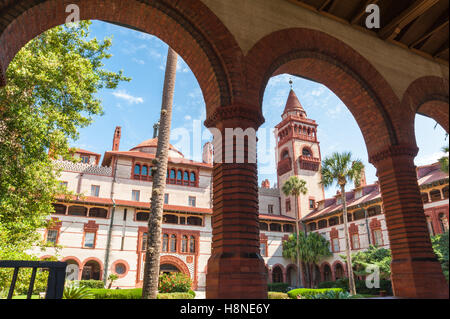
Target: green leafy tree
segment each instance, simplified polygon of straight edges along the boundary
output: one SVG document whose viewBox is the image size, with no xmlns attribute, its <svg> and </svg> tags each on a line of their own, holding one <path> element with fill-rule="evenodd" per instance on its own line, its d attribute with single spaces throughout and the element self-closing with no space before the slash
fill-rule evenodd
<svg viewBox="0 0 450 319">
<path fill-rule="evenodd" d="M 108 284 L 108 289 L 111 289 L 111 287 L 114 281 L 115 281 L 120 278 L 119 277 L 117 274 L 111 274 L 108 276 L 109 286 Z"/>
<path fill-rule="evenodd" d="M 444 232 L 446 233 L 436 235 L 431 237 L 433 249 L 441 264 L 443 272 L 448 282 L 449 278 L 449 231 Z"/>
<path fill-rule="evenodd" d="M 50 213 L 54 211 L 52 204 L 55 200 L 55 196 L 66 191 L 58 182 L 59 173 L 53 165 L 51 157 L 72 158 L 69 146 L 69 139 L 77 140 L 79 128 L 85 127 L 91 123 L 94 116 L 102 114 L 102 104 L 95 94 L 102 89 L 115 89 L 121 81 L 131 80 L 123 76 L 122 71 L 116 73 L 104 69 L 103 61 L 111 57 L 108 51 L 112 43 L 110 37 L 100 41 L 89 36 L 90 22 L 85 21 L 71 27 L 59 26 L 43 33 L 31 41 L 20 50 L 10 64 L 6 73 L 7 85 L 0 89 L 0 230 L 1 234 L 0 251 L 12 252 L 1 256 L 6 259 L 25 258 L 27 256 L 17 256 L 13 254 L 14 249 L 26 250 L 37 244 L 40 239 L 36 229 L 48 226 L 47 220 Z"/>
<path fill-rule="evenodd" d="M 449 159 L 448 155 L 441 157 L 439 160 L 441 166 L 441 170 L 446 173 L 448 174 L 449 172 Z M 449 153 L 449 148 L 450 147 L 446 146 L 442 148 L 442 151 L 447 154 Z"/>
<path fill-rule="evenodd" d="M 391 272 L 390 265 L 392 259 L 391 256 L 391 251 L 387 249 L 370 245 L 367 250 L 357 252 L 352 254 L 352 266 L 354 274 L 358 276 L 365 276 L 369 274 L 365 271 L 369 265 L 373 265 L 377 266 L 380 272 L 380 279 L 389 280 Z M 347 256 L 343 255 L 340 255 L 341 258 L 345 260 Z"/>
<path fill-rule="evenodd" d="M 297 263 L 297 274 L 298 282 L 304 287 L 303 279 L 300 273 L 303 273 L 301 265 L 301 259 L 296 257 L 301 255 L 300 250 L 299 252 L 300 246 L 299 224 L 300 216 L 299 217 L 298 201 L 300 194 L 306 195 L 307 191 L 306 182 L 302 179 L 300 179 L 296 176 L 292 176 L 283 184 L 282 189 L 283 193 L 287 196 L 294 196 L 295 200 L 294 206 L 296 223 L 295 222 L 296 230 L 296 234 L 295 239 L 297 240 L 296 247 L 298 251 L 295 255 L 295 259 Z"/>
<path fill-rule="evenodd" d="M 323 160 L 321 172 L 322 178 L 321 182 L 326 188 L 331 187 L 335 182 L 340 189 L 342 206 L 343 206 L 343 211 L 344 227 L 346 247 L 346 259 L 349 277 L 349 283 L 350 293 L 354 295 L 356 294 L 356 289 L 351 265 L 352 265 L 350 250 L 350 238 L 348 230 L 348 218 L 346 202 L 345 188 L 348 182 L 353 182 L 356 187 L 360 186 L 361 177 L 364 167 L 363 163 L 359 160 L 353 160 L 351 152 L 335 153 Z"/>
<path fill-rule="evenodd" d="M 318 233 L 310 232 L 306 237 L 306 252 L 305 250 L 306 260 L 307 264 L 311 267 L 308 267 L 311 269 L 309 278 L 310 280 L 310 287 L 313 287 L 316 281 L 316 273 L 315 269 L 319 261 L 325 257 L 331 256 L 332 254 L 330 250 L 330 244 L 328 240 Z"/>
</svg>

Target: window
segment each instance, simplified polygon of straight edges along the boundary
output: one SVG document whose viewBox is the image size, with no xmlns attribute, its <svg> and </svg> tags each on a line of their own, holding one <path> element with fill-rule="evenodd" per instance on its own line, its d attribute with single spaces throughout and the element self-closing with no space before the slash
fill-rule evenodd
<svg viewBox="0 0 450 319">
<path fill-rule="evenodd" d="M 142 251 L 146 251 L 147 248 L 148 234 L 147 232 L 144 232 L 142 238 L 142 242 L 141 249 Z"/>
<path fill-rule="evenodd" d="M 273 206 L 274 205 L 270 204 L 268 206 L 268 212 L 269 214 L 273 214 Z"/>
<path fill-rule="evenodd" d="M 270 231 L 282 232 L 280 231 L 282 231 L 281 224 L 275 223 L 271 223 L 269 227 Z"/>
<path fill-rule="evenodd" d="M 190 253 L 195 253 L 195 237 L 191 235 L 190 237 L 189 246 L 190 246 L 189 249 Z"/>
<path fill-rule="evenodd" d="M 140 191 L 138 190 L 132 190 L 132 200 L 135 201 L 139 201 L 140 199 Z"/>
<path fill-rule="evenodd" d="M 49 243 L 56 244 L 57 240 L 58 232 L 58 230 L 54 230 L 52 229 L 47 231 L 47 243 Z"/>
<path fill-rule="evenodd" d="M 65 215 L 66 211 L 66 206 L 61 204 L 53 204 L 54 210 L 55 210 L 54 214 Z"/>
<path fill-rule="evenodd" d="M 194 207 L 196 207 L 196 197 L 192 196 L 189 196 L 188 202 L 189 200 L 189 206 Z"/>
<path fill-rule="evenodd" d="M 88 164 L 89 162 L 89 156 L 83 155 L 81 157 L 81 163 L 83 163 Z"/>
<path fill-rule="evenodd" d="M 147 176 L 148 172 L 148 170 L 147 166 L 142 166 L 142 171 L 141 175 L 146 176 Z"/>
<path fill-rule="evenodd" d="M 193 172 L 191 172 L 190 175 L 190 186 L 195 186 L 196 184 L 196 174 Z"/>
<path fill-rule="evenodd" d="M 381 246 L 383 245 L 382 232 L 380 229 L 377 229 L 373 231 L 374 243 L 377 246 Z"/>
<path fill-rule="evenodd" d="M 287 232 L 291 233 L 295 230 L 293 230 L 293 226 L 290 224 L 284 224 L 283 227 L 283 232 Z"/>
<path fill-rule="evenodd" d="M 315 207 L 315 200 L 313 199 L 309 199 L 309 207 L 310 209 L 314 209 Z"/>
<path fill-rule="evenodd" d="M 140 175 L 140 165 L 136 164 L 134 168 L 134 175 Z"/>
<path fill-rule="evenodd" d="M 168 234 L 164 234 L 163 236 L 163 240 L 162 251 L 164 252 L 168 252 L 168 246 L 169 238 Z"/>
<path fill-rule="evenodd" d="M 202 220 L 203 222 L 202 218 L 198 217 L 190 216 L 188 217 L 187 218 L 187 224 L 190 225 L 202 226 Z"/>
<path fill-rule="evenodd" d="M 286 202 L 286 212 L 290 212 L 291 210 L 291 204 L 290 199 L 287 199 Z"/>
<path fill-rule="evenodd" d="M 339 247 L 339 240 L 338 238 L 334 238 L 333 237 L 332 242 L 333 248 L 332 246 L 333 252 L 339 252 L 340 248 Z"/>
<path fill-rule="evenodd" d="M 358 249 L 360 248 L 359 243 L 359 235 L 357 234 L 353 234 L 351 238 L 352 238 L 352 248 L 354 249 Z"/>
<path fill-rule="evenodd" d="M 172 234 L 170 240 L 170 252 L 176 252 L 176 250 L 177 240 L 176 235 Z"/>
<path fill-rule="evenodd" d="M 99 197 L 99 194 L 100 186 L 96 185 L 91 185 L 91 196 L 95 197 Z"/>
<path fill-rule="evenodd" d="M 267 250 L 266 243 L 260 243 L 260 253 L 262 257 L 263 255 L 263 257 L 267 256 Z"/>
<path fill-rule="evenodd" d="M 108 211 L 106 210 L 107 209 L 94 207 L 89 209 L 89 217 L 94 217 L 107 218 L 107 215 Z"/>
<path fill-rule="evenodd" d="M 126 271 L 126 267 L 123 263 L 119 263 L 117 264 L 116 264 L 114 269 L 116 274 L 121 275 L 123 275 Z"/>
<path fill-rule="evenodd" d="M 68 215 L 79 216 L 87 216 L 88 209 L 86 207 L 74 205 L 75 206 L 69 206 L 68 211 Z"/>
<path fill-rule="evenodd" d="M 164 204 L 169 204 L 169 194 L 165 193 L 167 194 L 164 194 Z"/>
<path fill-rule="evenodd" d="M 189 185 L 189 172 L 185 171 L 183 175 L 183 185 Z"/>
<path fill-rule="evenodd" d="M 266 223 L 261 222 L 260 225 L 260 230 L 264 231 L 268 231 L 268 224 Z"/>
<path fill-rule="evenodd" d="M 289 157 L 289 153 L 286 149 L 282 154 L 282 159 L 285 159 Z"/>
<path fill-rule="evenodd" d="M 164 214 L 163 217 L 163 223 L 174 224 L 178 224 L 178 217 L 177 215 L 169 214 Z"/>
<path fill-rule="evenodd" d="M 180 170 L 178 170 L 177 175 L 177 183 L 178 185 L 182 185 L 182 171 Z"/>
<path fill-rule="evenodd" d="M 188 237 L 185 235 L 183 235 L 181 245 L 181 252 L 186 253 L 188 250 Z"/>
<path fill-rule="evenodd" d="M 137 212 L 136 215 L 136 221 L 148 221 L 149 217 L 149 212 L 145 212 L 141 211 L 142 212 Z"/>
<path fill-rule="evenodd" d="M 94 248 L 95 237 L 95 233 L 93 232 L 86 232 L 85 235 L 83 247 L 88 248 Z"/>
<path fill-rule="evenodd" d="M 303 148 L 302 153 L 303 156 L 311 157 L 312 155 L 311 151 L 307 148 Z"/>
</svg>

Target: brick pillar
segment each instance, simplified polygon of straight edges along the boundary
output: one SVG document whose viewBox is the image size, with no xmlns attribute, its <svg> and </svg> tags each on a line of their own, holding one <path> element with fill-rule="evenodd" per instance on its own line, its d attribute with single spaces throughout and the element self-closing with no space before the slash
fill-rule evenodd
<svg viewBox="0 0 450 319">
<path fill-rule="evenodd" d="M 394 296 L 417 298 L 449 298 L 448 286 L 442 272 L 441 267 L 433 251 L 425 217 L 420 191 L 418 186 L 415 166 L 413 161 L 418 151 L 417 147 L 403 144 L 392 146 L 370 158 L 370 162 L 376 166 L 379 180 L 392 255 L 391 274 Z"/>
<path fill-rule="evenodd" d="M 208 269 L 206 277 L 206 298 L 221 299 L 267 299 L 267 276 L 264 261 L 260 254 L 260 238 L 258 212 L 258 193 L 257 166 L 256 162 L 249 163 L 247 154 L 256 151 L 256 147 L 250 149 L 248 144 L 244 144 L 245 163 L 238 163 L 235 154 L 230 163 L 225 162 L 225 158 L 229 158 L 229 154 L 225 154 L 225 128 L 242 128 L 245 132 L 247 128 L 257 129 L 263 120 L 259 112 L 243 107 L 223 107 L 204 123 L 208 128 L 215 127 L 214 138 L 213 200 L 212 233 L 212 247 L 211 256 L 208 261 Z M 231 147 L 236 155 L 236 139 Z"/>
</svg>

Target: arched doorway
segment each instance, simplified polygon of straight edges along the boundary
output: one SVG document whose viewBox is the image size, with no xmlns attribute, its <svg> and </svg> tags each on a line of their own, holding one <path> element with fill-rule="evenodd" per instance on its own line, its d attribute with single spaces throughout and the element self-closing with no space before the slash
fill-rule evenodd
<svg viewBox="0 0 450 319">
<path fill-rule="evenodd" d="M 172 264 L 165 263 L 160 265 L 160 273 L 174 273 L 181 272 L 181 270 L 179 268 Z"/>
<path fill-rule="evenodd" d="M 89 260 L 89 261 L 85 263 L 83 267 L 82 272 L 81 280 L 100 280 L 102 279 L 102 275 L 101 266 L 98 261 L 94 260 Z"/>
<path fill-rule="evenodd" d="M 283 281 L 283 272 L 280 266 L 274 266 L 272 270 L 272 283 L 282 283 Z"/>
<path fill-rule="evenodd" d="M 345 277 L 345 274 L 343 266 L 341 263 L 336 263 L 335 268 L 335 279 L 337 280 Z"/>
<path fill-rule="evenodd" d="M 296 268 L 297 267 L 293 265 L 289 265 L 286 269 L 286 281 L 290 286 L 295 287 L 299 286 L 298 281 L 298 276 Z"/>
<path fill-rule="evenodd" d="M 327 264 L 326 263 L 323 267 L 323 280 L 327 282 L 328 281 L 332 281 L 332 274 L 331 267 Z"/>
</svg>

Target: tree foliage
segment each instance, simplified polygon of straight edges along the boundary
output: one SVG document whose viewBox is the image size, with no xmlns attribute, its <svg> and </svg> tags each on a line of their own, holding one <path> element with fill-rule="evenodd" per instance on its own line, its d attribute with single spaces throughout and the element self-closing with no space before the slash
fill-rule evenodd
<svg viewBox="0 0 450 319">
<path fill-rule="evenodd" d="M 449 278 L 449 231 L 444 232 L 446 233 L 436 235 L 431 237 L 431 238 L 433 249 L 437 257 L 441 264 L 443 272 L 448 282 Z"/>
<path fill-rule="evenodd" d="M 40 240 L 36 229 L 47 226 L 48 215 L 53 212 L 53 203 L 56 195 L 64 192 L 58 181 L 58 171 L 54 169 L 49 153 L 54 157 L 72 158 L 68 140 L 78 139 L 78 129 L 89 125 L 95 115 L 101 115 L 103 111 L 101 101 L 95 94 L 101 89 L 113 89 L 122 81 L 129 80 L 120 72 L 112 72 L 104 69 L 103 61 L 111 57 L 108 51 L 112 43 L 110 37 L 100 41 L 94 38 L 90 38 L 89 29 L 90 22 L 82 22 L 70 27 L 61 26 L 48 30 L 31 41 L 20 50 L 10 64 L 6 73 L 7 85 L 0 89 L 0 237 L 0 251 L 11 251 L 10 258 L 15 258 L 13 252 L 19 247 L 23 251 L 36 244 Z"/>
<path fill-rule="evenodd" d="M 355 276 L 364 276 L 368 274 L 365 270 L 369 265 L 373 265 L 377 266 L 380 272 L 380 279 L 389 279 L 391 271 L 390 269 L 391 257 L 391 251 L 388 249 L 377 247 L 373 245 L 370 245 L 367 250 L 357 252 L 352 254 L 352 265 Z M 346 257 L 344 254 L 339 256 L 345 261 Z"/>
<path fill-rule="evenodd" d="M 448 155 L 441 157 L 439 160 L 441 166 L 441 170 L 446 173 L 448 174 L 449 172 L 449 156 Z M 444 146 L 442 149 L 443 152 L 447 154 L 449 153 L 449 148 L 448 146 Z"/>
</svg>

